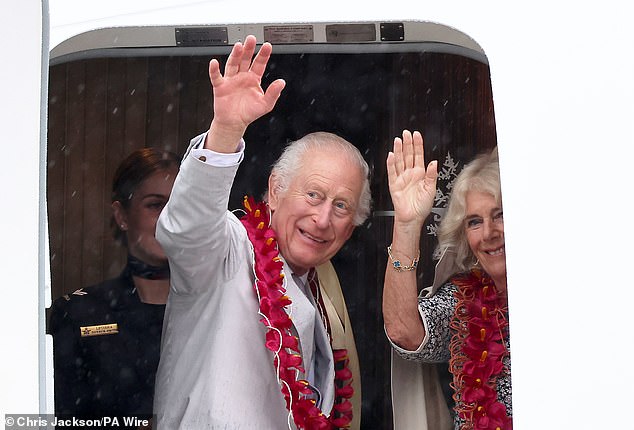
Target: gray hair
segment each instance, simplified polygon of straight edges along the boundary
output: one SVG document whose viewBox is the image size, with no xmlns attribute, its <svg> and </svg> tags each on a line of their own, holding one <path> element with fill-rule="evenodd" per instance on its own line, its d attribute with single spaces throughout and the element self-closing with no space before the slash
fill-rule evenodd
<svg viewBox="0 0 634 430">
<path fill-rule="evenodd" d="M 370 213 L 371 201 L 371 195 L 369 179 L 369 166 L 356 146 L 335 134 L 327 132 L 313 132 L 289 144 L 275 163 L 272 168 L 271 174 L 277 176 L 277 191 L 283 193 L 287 192 L 293 179 L 301 169 L 306 154 L 312 150 L 321 150 L 328 148 L 341 153 L 342 156 L 346 156 L 357 165 L 364 178 L 362 189 L 357 208 L 353 218 L 353 225 L 358 226 L 364 223 Z M 265 192 L 265 200 L 269 193 Z"/>
<path fill-rule="evenodd" d="M 438 230 L 438 246 L 435 252 L 435 257 L 439 258 L 446 249 L 453 249 L 456 254 L 455 262 L 460 270 L 466 271 L 477 261 L 468 244 L 464 228 L 464 221 L 466 214 L 466 197 L 469 191 L 476 191 L 491 194 L 501 206 L 501 190 L 498 153 L 497 146 L 490 152 L 480 155 L 464 167 L 454 183 L 448 207 Z"/>
</svg>

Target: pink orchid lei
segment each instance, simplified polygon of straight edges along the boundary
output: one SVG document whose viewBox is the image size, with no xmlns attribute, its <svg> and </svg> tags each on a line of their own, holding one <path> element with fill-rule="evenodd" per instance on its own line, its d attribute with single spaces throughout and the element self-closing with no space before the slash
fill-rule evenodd
<svg viewBox="0 0 634 430">
<path fill-rule="evenodd" d="M 315 401 L 308 397 L 312 392 L 307 381 L 298 378 L 304 371 L 297 337 L 292 334 L 292 322 L 285 310 L 291 303 L 283 284 L 284 273 L 282 272 L 283 264 L 280 258 L 275 233 L 270 227 L 269 211 L 266 203 L 261 202 L 257 203 L 251 198 L 245 196 L 244 203 L 246 214 L 241 220 L 253 246 L 255 258 L 255 282 L 254 287 L 259 303 L 260 322 L 267 328 L 265 343 L 266 348 L 275 353 L 273 362 L 287 407 L 298 429 L 315 430 L 328 430 L 348 428 L 352 419 L 352 405 L 349 400 L 354 393 L 351 383 L 352 374 L 348 367 L 349 361 L 346 349 L 333 350 L 335 365 L 335 401 L 331 415 L 327 417 L 316 405 Z"/>
<path fill-rule="evenodd" d="M 504 370 L 503 358 L 510 353 L 504 342 L 508 329 L 508 307 L 505 300 L 498 293 L 492 280 L 481 270 L 473 269 L 466 276 L 453 279 L 453 283 L 458 287 L 455 295 L 458 301 L 455 312 L 455 317 L 450 325 L 456 332 L 452 338 L 450 345 L 451 354 L 450 369 L 453 375 L 454 398 L 456 402 L 455 410 L 464 422 L 460 430 L 503 430 L 512 429 L 512 419 L 508 416 L 505 405 L 498 401 L 496 386 L 498 377 Z"/>
</svg>

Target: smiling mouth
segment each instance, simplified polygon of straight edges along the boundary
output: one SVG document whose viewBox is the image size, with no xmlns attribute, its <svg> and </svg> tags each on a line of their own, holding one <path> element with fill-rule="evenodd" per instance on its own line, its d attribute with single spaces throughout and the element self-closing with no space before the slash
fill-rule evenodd
<svg viewBox="0 0 634 430">
<path fill-rule="evenodd" d="M 305 237 L 319 244 L 323 244 L 327 242 L 326 240 L 318 238 L 305 231 L 306 230 L 299 229 L 300 233 Z"/>
<path fill-rule="evenodd" d="M 487 255 L 494 256 L 499 256 L 504 255 L 505 251 L 505 247 L 503 246 L 494 250 L 488 251 L 484 251 Z"/>
</svg>

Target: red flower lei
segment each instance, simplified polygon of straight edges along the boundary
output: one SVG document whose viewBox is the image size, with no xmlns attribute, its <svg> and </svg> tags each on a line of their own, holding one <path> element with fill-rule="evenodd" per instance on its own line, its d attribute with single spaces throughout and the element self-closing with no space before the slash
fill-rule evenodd
<svg viewBox="0 0 634 430">
<path fill-rule="evenodd" d="M 270 227 L 269 209 L 264 202 L 255 203 L 253 199 L 245 196 L 244 203 L 246 214 L 241 220 L 253 246 L 255 258 L 254 266 L 255 278 L 254 287 L 259 303 L 260 322 L 267 327 L 265 346 L 274 353 L 273 363 L 287 407 L 298 429 L 315 430 L 328 430 L 348 428 L 352 419 L 352 405 L 349 400 L 354 392 L 351 383 L 352 375 L 348 367 L 349 360 L 346 348 L 333 350 L 335 365 L 335 400 L 331 416 L 327 418 L 316 405 L 314 400 L 305 396 L 312 394 L 307 381 L 299 378 L 300 374 L 304 372 L 302 365 L 302 357 L 298 350 L 298 340 L 291 332 L 292 322 L 285 310 L 292 303 L 283 285 L 283 264 L 280 258 L 275 233 Z"/>
<path fill-rule="evenodd" d="M 456 402 L 455 410 L 460 418 L 465 421 L 460 430 L 503 430 L 512 429 L 512 419 L 508 416 L 505 405 L 498 401 L 496 388 L 498 376 L 504 371 L 503 359 L 509 352 L 504 340 L 508 331 L 508 307 L 504 298 L 500 297 L 491 278 L 479 269 L 473 269 L 463 277 L 459 277 L 452 280 L 458 288 L 455 295 L 458 301 L 453 319 L 449 326 L 457 332 L 453 335 L 450 345 L 451 356 L 450 367 L 453 377 L 454 398 Z"/>
</svg>

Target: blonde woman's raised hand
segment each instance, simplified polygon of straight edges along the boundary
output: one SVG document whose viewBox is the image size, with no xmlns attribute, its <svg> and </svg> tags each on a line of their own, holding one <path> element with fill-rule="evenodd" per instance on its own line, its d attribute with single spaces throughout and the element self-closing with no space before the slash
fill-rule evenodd
<svg viewBox="0 0 634 430">
<path fill-rule="evenodd" d="M 425 167 L 423 138 L 419 131 L 412 133 L 407 130 L 403 130 L 402 138 L 396 137 L 394 141 L 393 151 L 388 153 L 387 162 L 388 179 L 389 189 L 395 212 L 395 223 L 409 224 L 413 223 L 421 227 L 432 208 L 436 194 L 437 168 L 437 161 L 432 161 Z"/>
</svg>

